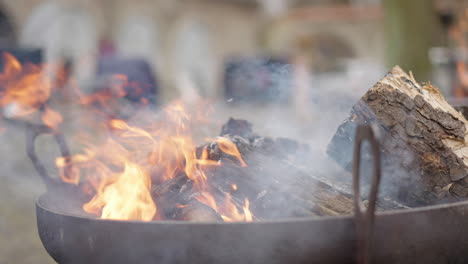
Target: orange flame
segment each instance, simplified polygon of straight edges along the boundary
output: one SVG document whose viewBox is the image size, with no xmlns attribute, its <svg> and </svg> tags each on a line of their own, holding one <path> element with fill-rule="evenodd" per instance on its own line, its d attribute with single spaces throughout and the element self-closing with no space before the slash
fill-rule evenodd
<svg viewBox="0 0 468 264">
<path fill-rule="evenodd" d="M 84 163 L 90 161 L 92 155 L 77 154 L 71 157 L 57 157 L 55 161 L 55 164 L 59 171 L 61 179 L 65 182 L 68 183 L 78 185 L 78 184 L 80 180 L 80 173 L 78 169 L 77 171 L 77 167 L 71 167 L 74 169 L 68 175 L 64 172 L 68 169 L 70 169 L 70 165 L 72 164 L 76 165 L 80 163 Z"/>
<path fill-rule="evenodd" d="M 213 210 L 218 211 L 218 207 L 215 199 L 211 194 L 207 192 L 204 192 L 200 194 L 196 199 L 202 203 L 212 208 Z"/>
<path fill-rule="evenodd" d="M 94 104 L 98 105 L 102 107 L 109 107 L 111 103 L 114 99 L 123 97 L 127 94 L 124 88 L 128 83 L 128 79 L 127 76 L 120 74 L 113 74 L 110 80 L 109 86 L 107 89 L 103 89 L 97 92 L 90 94 L 82 94 L 78 88 L 75 92 L 79 95 L 79 103 L 83 105 L 90 105 Z"/>
<path fill-rule="evenodd" d="M 204 124 L 208 121 L 204 116 L 207 112 L 197 111 L 193 114 L 182 102 L 174 102 L 164 109 L 163 113 L 157 121 L 146 127 L 133 125 L 122 120 L 109 118 L 105 115 L 104 126 L 109 135 L 102 143 L 93 142 L 97 135 L 91 134 L 84 143 L 81 153 L 68 157 L 60 157 L 56 159 L 55 164 L 59 171 L 62 181 L 71 184 L 78 185 L 83 181 L 88 181 L 93 197 L 82 206 L 84 211 L 106 219 L 151 221 L 165 217 L 158 214 L 158 207 L 151 194 L 151 189 L 154 185 L 161 184 L 180 175 L 186 175 L 193 183 L 194 193 L 199 194 L 196 199 L 215 210 L 226 221 L 253 221 L 248 198 L 241 202 L 228 193 L 223 197 L 214 196 L 207 172 L 214 166 L 223 166 L 222 161 L 212 160 L 206 147 L 198 151 L 192 131 L 193 124 Z M 21 64 L 15 57 L 8 53 L 3 53 L 4 69 L 0 74 L 0 107 L 3 111 L 3 115 L 12 118 L 24 117 L 38 113 L 43 123 L 50 128 L 58 129 L 63 120 L 62 115 L 47 104 L 53 92 L 67 81 L 66 71 L 59 72 L 54 82 L 46 73 L 44 65 Z M 86 105 L 98 105 L 102 109 L 94 109 L 99 113 L 105 113 L 120 105 L 117 99 L 127 95 L 126 87 L 133 87 L 138 92 L 138 85 L 130 83 L 125 75 L 114 75 L 106 89 L 93 94 L 82 94 L 72 80 L 68 80 L 71 87 L 79 98 L 79 103 Z M 228 138 L 220 137 L 215 140 L 222 152 L 235 158 L 241 167 L 247 166 L 235 144 Z M 232 190 L 237 191 L 237 184 L 232 184 Z M 175 207 L 183 207 L 183 204 L 176 204 Z"/>
<path fill-rule="evenodd" d="M 232 156 L 236 157 L 240 163 L 242 167 L 246 167 L 247 165 L 242 158 L 240 153 L 236 146 L 232 141 L 227 138 L 223 137 L 218 137 L 216 141 L 217 142 L 220 149 L 225 153 Z"/>
<path fill-rule="evenodd" d="M 150 186 L 160 184 L 182 174 L 187 176 L 194 184 L 194 193 L 200 194 L 195 198 L 222 215 L 225 221 L 249 221 L 253 219 L 249 207 L 248 200 L 242 205 L 233 201 L 230 193 L 223 198 L 221 202 L 217 201 L 210 191 L 209 179 L 206 173 L 212 166 L 223 166 L 218 160 L 210 160 L 208 150 L 204 147 L 197 156 L 197 148 L 192 135 L 193 117 L 182 103 L 176 102 L 165 108 L 160 120 L 147 127 L 137 127 L 122 120 L 114 119 L 109 121 L 107 127 L 111 129 L 112 135 L 102 145 L 88 144 L 82 153 L 66 159 L 60 158 L 56 160 L 56 166 L 60 168 L 62 179 L 67 182 L 77 184 L 80 180 L 88 180 L 95 189 L 95 196 L 82 207 L 86 212 L 97 215 L 102 218 L 126 220 L 138 220 L 147 221 L 164 217 L 157 214 L 157 204 L 153 199 L 149 190 Z M 241 166 L 246 166 L 235 144 L 226 138 L 219 138 L 215 140 L 222 151 L 237 158 Z M 73 170 L 67 177 L 63 174 L 69 164 L 73 164 Z M 174 207 L 185 206 L 179 204 Z M 84 179 L 80 175 L 86 175 Z"/>
<path fill-rule="evenodd" d="M 151 183 L 150 178 L 138 165 L 132 164 L 125 164 L 124 172 L 119 175 L 115 181 L 98 189 L 98 194 L 90 201 L 82 206 L 86 212 L 95 213 L 101 212 L 101 218 L 105 219 L 128 220 L 134 220 L 151 221 L 156 213 L 157 209 L 155 204 L 152 199 L 150 191 Z"/>
<path fill-rule="evenodd" d="M 250 209 L 250 201 L 246 198 L 245 197 L 244 203 L 243 210 L 246 222 L 250 222 L 253 221 L 253 215 Z"/>
<path fill-rule="evenodd" d="M 250 209 L 250 203 L 247 197 L 244 201 L 244 205 L 242 209 L 240 211 L 234 202 L 230 194 L 226 194 L 226 199 L 224 203 L 221 216 L 223 220 L 227 222 L 242 221 L 250 222 L 253 221 L 253 217 L 251 212 Z"/>
<path fill-rule="evenodd" d="M 211 194 L 207 192 L 203 192 L 196 198 L 198 201 L 210 207 L 216 211 L 220 214 L 222 219 L 227 222 L 244 221 L 249 222 L 253 221 L 253 215 L 250 209 L 250 202 L 246 197 L 244 200 L 244 205 L 242 206 L 242 210 L 240 210 L 234 201 L 229 193 L 226 194 L 224 203 L 219 206 L 216 200 Z"/>
<path fill-rule="evenodd" d="M 17 118 L 37 112 L 45 106 L 45 109 L 41 115 L 44 124 L 54 128 L 58 126 L 62 121 L 62 117 L 59 113 L 54 111 L 45 105 L 51 94 L 52 86 L 52 82 L 44 73 L 44 67 L 31 64 L 27 64 L 23 67 L 19 61 L 11 54 L 4 52 L 3 57 L 4 70 L 0 75 L 0 107 L 3 108 L 4 115 L 10 118 Z"/>
</svg>

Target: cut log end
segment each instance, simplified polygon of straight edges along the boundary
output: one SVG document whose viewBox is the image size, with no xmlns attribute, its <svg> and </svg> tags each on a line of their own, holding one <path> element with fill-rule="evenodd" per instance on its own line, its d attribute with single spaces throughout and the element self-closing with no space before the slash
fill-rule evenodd
<svg viewBox="0 0 468 264">
<path fill-rule="evenodd" d="M 468 177 L 468 141 L 466 136 L 468 123 L 462 114 L 453 108 L 444 98 L 437 88 L 429 84 L 419 85 L 412 76 L 405 73 L 400 67 L 396 66 L 369 90 L 353 108 L 350 115 L 338 129 L 328 147 L 328 154 L 345 168 L 350 169 L 351 165 L 354 130 L 357 124 L 372 123 L 377 124 L 383 133 L 382 148 L 383 164 L 383 177 L 388 179 L 393 188 L 398 188 L 398 200 L 405 199 L 401 194 L 406 193 L 428 203 L 432 203 L 446 196 L 442 194 L 441 190 L 446 190 L 449 184 L 458 183 Z"/>
</svg>

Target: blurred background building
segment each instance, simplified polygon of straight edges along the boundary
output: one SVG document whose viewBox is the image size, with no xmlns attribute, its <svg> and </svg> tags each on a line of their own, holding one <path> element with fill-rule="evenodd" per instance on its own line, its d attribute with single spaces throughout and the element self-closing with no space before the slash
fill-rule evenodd
<svg viewBox="0 0 468 264">
<path fill-rule="evenodd" d="M 103 56 L 141 57 L 151 65 L 161 86 L 160 98 L 169 99 L 191 91 L 183 81 L 187 79 L 201 96 L 222 96 L 222 84 L 225 63 L 231 58 L 238 56 L 246 57 L 271 56 L 286 58 L 290 61 L 300 54 L 310 69 L 318 73 L 343 71 L 357 63 L 384 65 L 385 57 L 384 9 L 381 1 L 359 0 L 324 1 L 316 0 L 226 0 L 222 1 L 204 0 L 107 0 L 89 1 L 60 0 L 52 1 L 24 0 L 18 1 L 2 0 L 0 7 L 1 30 L 0 45 L 4 47 L 25 48 L 40 48 L 46 61 L 68 60 L 73 62 L 73 71 L 77 79 L 84 80 L 95 74 L 95 66 Z"/>
<path fill-rule="evenodd" d="M 204 96 L 216 97 L 223 94 L 222 84 L 226 62 L 231 58 L 238 56 L 246 57 L 271 56 L 286 58 L 289 63 L 299 56 L 316 78 L 321 79 L 322 73 L 340 73 L 368 68 L 379 73 L 391 65 L 398 64 L 411 71 L 420 79 L 425 80 L 433 77 L 441 82 L 444 91 L 451 93 L 455 84 L 449 82 L 441 72 L 447 72 L 448 51 L 440 48 L 454 48 L 449 32 L 459 18 L 465 1 L 457 0 L 418 0 L 414 1 L 392 0 L 196 0 L 98 0 L 94 1 L 62 0 L 41 1 L 37 0 L 2 0 L 0 7 L 1 34 L 0 46 L 19 48 L 40 48 L 46 61 L 66 60 L 73 63 L 74 77 L 80 80 L 88 80 L 96 71 L 96 66 L 104 56 L 140 57 L 150 64 L 160 84 L 159 98 L 164 101 L 185 94 L 185 98 L 194 93 Z"/>
</svg>

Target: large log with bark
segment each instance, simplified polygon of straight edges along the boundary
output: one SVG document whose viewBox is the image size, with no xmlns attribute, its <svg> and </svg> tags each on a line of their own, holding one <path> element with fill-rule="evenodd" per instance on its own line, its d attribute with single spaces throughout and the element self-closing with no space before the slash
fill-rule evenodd
<svg viewBox="0 0 468 264">
<path fill-rule="evenodd" d="M 354 129 L 357 124 L 372 123 L 380 128 L 382 143 L 383 178 L 382 191 L 386 194 L 409 205 L 415 205 L 428 204 L 449 199 L 468 196 L 468 142 L 467 131 L 468 121 L 446 101 L 438 89 L 429 84 L 418 84 L 411 74 L 407 74 L 397 66 L 371 88 L 352 109 L 349 118 L 344 121 L 337 130 L 328 147 L 328 154 L 341 165 L 347 169 L 351 169 Z"/>
</svg>

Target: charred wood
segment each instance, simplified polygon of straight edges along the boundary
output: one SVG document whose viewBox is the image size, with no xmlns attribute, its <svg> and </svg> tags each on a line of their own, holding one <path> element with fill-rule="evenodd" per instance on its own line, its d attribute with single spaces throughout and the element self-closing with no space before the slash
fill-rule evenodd
<svg viewBox="0 0 468 264">
<path fill-rule="evenodd" d="M 298 217 L 324 215 L 332 215 L 351 214 L 353 206 L 351 197 L 336 190 L 331 186 L 317 180 L 304 173 L 299 169 L 284 161 L 274 158 L 270 155 L 254 152 L 252 152 L 244 157 L 249 166 L 244 168 L 237 165 L 228 163 L 218 167 L 211 171 L 209 175 L 210 182 L 213 188 L 226 192 L 232 193 L 232 197 L 241 202 L 245 196 L 251 201 L 252 209 L 255 215 L 260 219 L 272 219 L 282 217 Z M 232 184 L 236 184 L 237 190 L 232 192 Z"/>
<path fill-rule="evenodd" d="M 191 200 L 190 202 L 184 205 L 180 205 L 176 210 L 173 218 L 174 220 L 193 221 L 206 221 L 210 222 L 217 221 L 223 221 L 222 217 L 212 208 L 196 200 Z"/>
<path fill-rule="evenodd" d="M 172 179 L 166 181 L 161 184 L 153 185 L 151 189 L 151 192 L 153 199 L 158 206 L 161 215 L 168 219 L 173 219 L 177 212 L 178 206 L 187 204 L 193 199 L 194 193 L 192 189 L 193 183 L 185 174 L 181 173 Z"/>
<path fill-rule="evenodd" d="M 313 177 L 314 172 L 305 170 L 295 165 L 294 161 L 300 160 L 307 157 L 308 147 L 293 140 L 282 138 L 261 137 L 252 132 L 251 124 L 243 120 L 230 119 L 228 123 L 224 126 L 221 134 L 235 144 L 247 165 L 242 167 L 237 158 L 226 154 L 219 148 L 216 141 L 204 145 L 197 148 L 197 156 L 217 161 L 216 165 L 202 166 L 207 177 L 205 188 L 218 204 L 222 204 L 228 199 L 240 210 L 244 205 L 246 199 L 250 200 L 250 208 L 257 220 L 298 217 L 346 215 L 353 214 L 353 200 L 351 194 L 341 192 L 332 185 Z M 197 188 L 193 188 L 195 183 L 190 180 L 183 172 L 174 178 L 152 186 L 152 195 L 157 204 L 161 214 L 166 219 L 194 221 L 219 221 L 220 214 L 204 203 L 203 199 L 199 199 L 202 195 Z M 392 203 L 379 202 L 378 210 L 401 208 Z"/>
<path fill-rule="evenodd" d="M 249 138 L 255 135 L 252 128 L 253 127 L 251 123 L 245 120 L 236 119 L 230 118 L 227 123 L 223 125 L 221 131 L 220 136 L 230 135 L 233 136 L 240 136 L 245 138 Z"/>
</svg>

